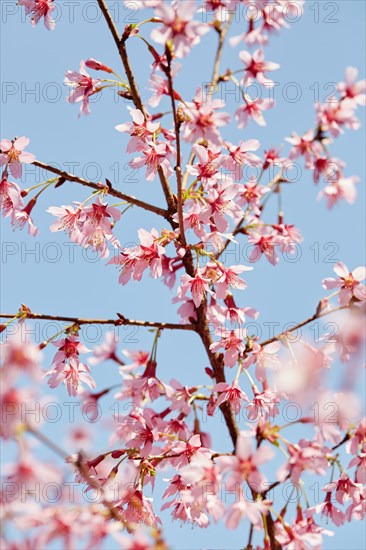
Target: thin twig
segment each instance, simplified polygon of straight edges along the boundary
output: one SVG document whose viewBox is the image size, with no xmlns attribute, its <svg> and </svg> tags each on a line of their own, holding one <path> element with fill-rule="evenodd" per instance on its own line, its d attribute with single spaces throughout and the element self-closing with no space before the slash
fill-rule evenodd
<svg viewBox="0 0 366 550">
<path fill-rule="evenodd" d="M 104 0 L 98 0 L 98 4 L 102 12 L 118 50 L 126 75 L 128 81 L 133 102 L 136 108 L 140 110 L 143 114 L 146 121 L 147 118 L 146 112 L 130 65 L 126 47 L 126 39 L 124 36 L 120 37 L 114 22 L 111 16 Z M 158 174 L 168 207 L 170 214 L 175 213 L 175 203 L 173 195 L 171 191 L 169 183 L 161 167 L 158 170 Z"/>
<path fill-rule="evenodd" d="M 177 181 L 177 211 L 178 215 L 180 236 L 183 246 L 186 247 L 187 245 L 184 228 L 183 210 L 182 191 L 182 179 L 181 156 L 180 131 L 180 123 L 178 119 L 177 110 L 175 103 L 171 63 L 172 60 L 170 51 L 167 47 L 167 54 L 168 66 L 166 71 L 169 87 L 169 92 L 171 100 L 173 115 L 176 138 L 177 160 L 175 168 Z"/>
<path fill-rule="evenodd" d="M 21 314 L 0 314 L 0 318 L 13 318 L 18 317 L 24 319 L 24 318 L 36 320 L 48 320 L 65 322 L 77 325 L 97 324 L 104 325 L 113 325 L 118 326 L 122 325 L 137 326 L 149 328 L 154 328 L 176 330 L 196 330 L 195 325 L 189 324 L 182 324 L 148 321 L 127 319 L 119 313 L 117 319 L 93 319 L 65 316 L 42 314 L 28 312 L 23 315 Z"/>
<path fill-rule="evenodd" d="M 332 309 L 331 310 L 325 311 L 321 313 L 317 311 L 314 315 L 303 321 L 295 325 L 287 330 L 268 339 L 258 344 L 263 347 L 272 343 L 279 340 L 283 339 L 287 333 L 293 332 L 317 319 L 321 318 L 335 312 L 343 310 L 348 309 L 349 306 L 340 306 Z"/>
<path fill-rule="evenodd" d="M 123 193 L 111 187 L 108 187 L 108 194 L 114 196 L 131 204 L 155 213 L 167 219 L 169 216 L 168 211 L 166 210 Z M 96 190 L 101 190 L 101 186 L 96 183 L 89 181 L 52 166 L 39 161 L 34 161 L 33 165 L 58 175 L 66 180 L 80 184 Z"/>
</svg>

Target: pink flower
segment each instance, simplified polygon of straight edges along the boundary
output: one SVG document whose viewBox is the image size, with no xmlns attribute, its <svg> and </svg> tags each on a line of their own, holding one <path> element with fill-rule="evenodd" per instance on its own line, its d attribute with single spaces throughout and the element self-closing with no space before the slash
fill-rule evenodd
<svg viewBox="0 0 366 550">
<path fill-rule="evenodd" d="M 31 15 L 32 26 L 35 27 L 41 18 L 44 17 L 44 24 L 47 30 L 54 30 L 56 24 L 54 20 L 52 19 L 51 14 L 56 7 L 53 0 L 18 0 L 18 4 L 25 7 L 26 15 Z"/>
<path fill-rule="evenodd" d="M 185 229 L 192 229 L 197 237 L 201 238 L 205 235 L 205 231 L 204 227 L 208 224 L 211 215 L 211 211 L 209 207 L 201 202 L 191 200 L 187 200 L 184 204 L 184 210 L 183 214 L 184 226 Z M 178 223 L 178 214 L 175 214 L 173 218 Z"/>
<path fill-rule="evenodd" d="M 80 362 L 79 353 L 88 353 L 89 351 L 78 339 L 76 336 L 69 336 L 65 338 L 51 343 L 55 346 L 59 348 L 53 360 L 52 367 L 46 374 L 49 378 L 48 383 L 51 388 L 55 388 L 64 381 L 70 396 L 75 396 L 78 394 L 80 383 L 85 383 L 92 389 L 96 387 L 95 382 L 90 374 L 90 370 L 88 366 Z"/>
<path fill-rule="evenodd" d="M 354 204 L 357 194 L 355 185 L 359 182 L 359 178 L 356 176 L 352 176 L 347 178 L 341 178 L 327 186 L 319 193 L 318 198 L 319 199 L 323 197 L 327 198 L 327 205 L 330 210 L 336 203 L 341 200 L 344 200 L 350 204 Z"/>
<path fill-rule="evenodd" d="M 230 406 L 236 415 L 239 414 L 243 401 L 248 401 L 246 394 L 242 391 L 238 384 L 237 379 L 231 385 L 227 383 L 222 382 L 215 385 L 212 392 L 219 392 L 220 394 L 215 404 L 212 414 L 213 414 L 215 408 L 220 406 L 223 402 L 228 402 Z"/>
<path fill-rule="evenodd" d="M 228 178 L 220 184 L 222 185 L 209 189 L 207 201 L 211 209 L 211 215 L 218 231 L 222 233 L 228 230 L 229 224 L 225 217 L 228 216 L 237 223 L 243 216 L 243 212 L 242 209 L 235 201 L 239 191 L 239 188 L 237 184 L 233 184 Z"/>
<path fill-rule="evenodd" d="M 363 491 L 363 487 L 362 483 L 356 483 L 351 479 L 350 479 L 346 473 L 342 473 L 340 478 L 332 484 L 334 486 L 336 493 L 336 498 L 339 503 L 343 505 L 345 502 L 351 499 L 354 502 L 359 502 Z"/>
<path fill-rule="evenodd" d="M 339 278 L 329 278 L 323 279 L 322 284 L 325 289 L 332 289 L 339 288 L 338 301 L 341 306 L 348 306 L 353 297 L 360 302 L 366 299 L 366 293 L 365 286 L 361 283 L 366 277 L 366 267 L 358 267 L 352 272 L 350 272 L 346 265 L 339 261 L 334 267 L 334 271 Z"/>
<path fill-rule="evenodd" d="M 178 468 L 186 465 L 190 463 L 193 458 L 198 456 L 202 454 L 210 458 L 211 454 L 210 450 L 202 446 L 200 434 L 195 434 L 187 441 L 180 441 L 174 444 L 171 449 L 174 454 L 181 455 L 171 459 L 172 465 Z"/>
<path fill-rule="evenodd" d="M 30 410 L 30 407 L 37 401 L 37 397 L 34 392 L 27 389 L 15 388 L 14 387 L 6 388 L 7 384 L 2 384 L 0 395 L 0 406 L 1 418 L 2 420 L 0 424 L 0 436 L 5 439 L 16 437 L 19 437 L 19 430 L 25 422 L 30 425 L 36 427 L 37 423 L 37 416 L 33 414 L 24 414 L 24 410 Z"/>
<path fill-rule="evenodd" d="M 181 280 L 181 284 L 178 290 L 178 297 L 180 298 L 185 297 L 187 291 L 190 290 L 195 307 L 197 308 L 199 307 L 207 292 L 213 294 L 209 287 L 209 281 L 202 276 L 202 268 L 197 268 L 194 278 L 187 274 L 182 275 Z"/>
<path fill-rule="evenodd" d="M 302 237 L 298 229 L 294 225 L 282 224 L 273 224 L 273 228 L 277 233 L 279 240 L 279 245 L 282 251 L 286 253 L 294 253 L 296 250 L 296 244 L 302 243 Z"/>
<path fill-rule="evenodd" d="M 149 352 L 140 350 L 141 351 L 136 351 L 124 350 L 123 352 L 125 356 L 131 358 L 133 362 L 128 365 L 127 366 L 129 370 L 133 370 L 138 368 L 142 366 L 142 367 L 146 368 L 147 363 L 150 357 L 150 353 Z"/>
<path fill-rule="evenodd" d="M 163 383 L 160 379 L 156 377 L 156 369 L 157 365 L 155 361 L 149 360 L 144 373 L 140 376 L 132 375 L 125 375 L 124 388 L 121 394 L 117 394 L 116 398 L 127 396 L 132 398 L 134 402 L 141 404 L 147 397 L 152 401 L 157 399 L 162 395 L 166 395 L 171 389 Z M 124 370 L 122 367 L 121 371 L 122 375 Z"/>
<path fill-rule="evenodd" d="M 264 195 L 270 191 L 269 187 L 263 186 L 259 184 L 254 176 L 251 176 L 248 182 L 243 185 L 239 187 L 238 200 L 238 204 L 243 207 L 244 206 L 250 207 L 253 211 L 256 216 L 260 216 L 261 212 L 260 207 L 260 201 Z"/>
<path fill-rule="evenodd" d="M 307 166 L 314 170 L 314 183 L 319 183 L 320 178 L 323 174 L 324 181 L 331 185 L 335 183 L 336 185 L 339 180 L 343 178 L 342 174 L 342 170 L 345 166 L 345 163 L 339 159 L 332 157 L 328 157 L 316 156 L 315 160 L 307 159 Z M 316 150 L 316 155 L 319 153 Z"/>
<path fill-rule="evenodd" d="M 315 141 L 314 140 L 315 135 L 314 130 L 310 130 L 302 136 L 300 136 L 294 132 L 292 133 L 291 137 L 285 139 L 293 146 L 290 152 L 289 157 L 291 159 L 295 159 L 300 156 L 304 156 L 306 162 L 309 162 L 313 153 Z"/>
<path fill-rule="evenodd" d="M 110 359 L 115 361 L 121 365 L 125 365 L 117 356 L 117 352 L 118 336 L 112 331 L 108 331 L 105 336 L 105 341 L 100 345 L 94 347 L 93 351 L 94 357 L 90 358 L 89 361 L 90 364 L 95 365 Z"/>
<path fill-rule="evenodd" d="M 29 203 L 21 210 L 15 210 L 12 217 L 12 225 L 21 229 L 28 223 L 28 231 L 31 236 L 36 236 L 38 233 L 38 228 L 34 224 L 30 214 L 32 210 L 36 203 L 36 199 L 34 198 L 29 201 Z"/>
<path fill-rule="evenodd" d="M 223 335 L 219 341 L 215 342 L 210 345 L 210 350 L 215 352 L 221 349 L 225 350 L 224 360 L 225 364 L 229 367 L 234 367 L 238 360 L 245 350 L 244 340 L 246 337 L 246 329 L 229 330 L 223 330 Z"/>
<path fill-rule="evenodd" d="M 366 483 L 366 444 L 363 445 L 363 450 L 355 457 L 351 460 L 348 466 L 350 468 L 354 466 L 356 466 L 356 473 L 355 478 L 357 483 L 362 484 L 362 485 Z"/>
<path fill-rule="evenodd" d="M 251 502 L 240 493 L 239 498 L 235 503 L 230 505 L 225 514 L 226 519 L 225 524 L 228 529 L 236 529 L 243 518 L 247 518 L 257 529 L 261 529 L 263 524 L 262 515 L 268 514 L 270 502 L 266 501 L 258 501 Z"/>
<path fill-rule="evenodd" d="M 131 168 L 138 169 L 144 166 L 147 168 L 146 175 L 146 181 L 152 181 L 155 177 L 156 173 L 160 167 L 167 178 L 173 174 L 173 170 L 170 162 L 167 157 L 168 153 L 166 142 L 156 143 L 150 142 L 145 144 L 145 146 L 141 150 L 144 156 L 137 157 L 130 161 L 129 164 Z"/>
<path fill-rule="evenodd" d="M 364 417 L 359 423 L 357 428 L 354 433 L 346 444 L 347 452 L 355 455 L 357 454 L 360 446 L 364 443 L 366 443 L 366 417 Z"/>
<path fill-rule="evenodd" d="M 225 159 L 225 167 L 234 173 L 236 181 L 242 179 L 242 166 L 245 165 L 256 167 L 262 165 L 261 159 L 256 155 L 249 151 L 256 151 L 260 146 L 260 142 L 255 139 L 251 139 L 244 142 L 242 141 L 236 146 L 229 143 L 225 143 L 230 155 Z"/>
<path fill-rule="evenodd" d="M 216 151 L 212 148 L 207 148 L 200 145 L 194 145 L 193 150 L 200 163 L 192 165 L 187 165 L 187 170 L 189 174 L 196 177 L 200 181 L 205 184 L 216 183 L 220 177 L 219 173 L 220 167 L 223 164 L 224 158 L 221 154 L 220 150 Z"/>
<path fill-rule="evenodd" d="M 272 71 L 279 68 L 279 64 L 270 62 L 264 60 L 264 53 L 262 49 L 258 49 L 252 55 L 246 51 L 242 51 L 239 53 L 239 57 L 245 65 L 245 73 L 242 81 L 244 85 L 251 85 L 256 78 L 259 83 L 267 87 L 274 87 L 274 82 L 267 77 L 264 73 L 268 71 Z"/>
<path fill-rule="evenodd" d="M 259 472 L 258 467 L 272 459 L 275 453 L 272 448 L 264 445 L 253 451 L 252 448 L 251 438 L 247 436 L 244 432 L 241 432 L 237 440 L 235 452 L 235 456 L 221 456 L 216 459 L 223 472 L 229 472 L 229 477 L 227 481 L 227 486 L 228 490 L 237 490 L 242 487 L 242 483 L 245 479 L 250 487 L 257 492 L 262 492 L 265 488 L 264 483 L 266 479 L 264 475 Z"/>
<path fill-rule="evenodd" d="M 222 299 L 226 298 L 230 287 L 233 289 L 238 289 L 242 290 L 246 288 L 247 285 L 245 281 L 238 276 L 241 273 L 245 271 L 250 271 L 254 269 L 248 266 L 240 265 L 235 265 L 227 267 L 220 263 L 219 265 L 214 265 L 208 264 L 208 267 L 219 269 L 219 277 L 216 282 L 216 286 L 217 290 L 216 293 L 217 298 Z"/>
<path fill-rule="evenodd" d="M 321 513 L 322 517 L 330 518 L 333 523 L 338 526 L 343 525 L 345 518 L 344 514 L 338 507 L 334 505 L 331 501 L 332 488 L 331 487 L 327 489 L 326 488 L 327 494 L 324 502 L 308 510 L 311 514 L 312 509 L 317 513 Z"/>
<path fill-rule="evenodd" d="M 68 103 L 77 103 L 81 102 L 80 110 L 80 114 L 82 113 L 86 115 L 90 114 L 89 100 L 90 96 L 97 92 L 100 81 L 99 79 L 93 79 L 86 70 L 85 62 L 81 59 L 79 72 L 73 71 L 66 71 L 64 82 L 73 89 L 67 99 Z"/>
<path fill-rule="evenodd" d="M 280 348 L 280 343 L 276 341 L 262 348 L 257 342 L 255 338 L 250 341 L 251 351 L 251 355 L 243 361 L 243 367 L 247 368 L 255 362 L 256 368 L 255 375 L 258 380 L 263 382 L 266 378 L 267 374 L 267 369 L 275 366 L 279 364 L 279 359 L 276 355 Z"/>
<path fill-rule="evenodd" d="M 342 98 L 346 97 L 352 100 L 356 104 L 362 106 L 366 104 L 366 96 L 364 92 L 366 91 L 366 80 L 361 80 L 357 82 L 358 70 L 357 68 L 351 66 L 346 69 L 345 74 L 345 81 L 338 83 L 338 89 L 341 94 Z"/>
<path fill-rule="evenodd" d="M 149 81 L 150 87 L 149 89 L 154 92 L 148 101 L 149 105 L 154 108 L 158 106 L 161 100 L 164 95 L 169 96 L 170 92 L 169 81 L 165 78 L 155 73 L 153 73 Z M 182 99 L 181 95 L 173 89 L 173 96 L 175 100 L 181 101 Z M 174 78 L 178 71 L 180 67 L 176 65 L 173 65 L 172 72 L 172 77 Z"/>
<path fill-rule="evenodd" d="M 12 218 L 17 210 L 21 210 L 24 206 L 20 187 L 15 183 L 8 181 L 7 178 L 6 171 L 1 179 L 0 186 L 0 208 L 4 217 L 12 216 Z"/>
<path fill-rule="evenodd" d="M 1 152 L 0 157 L 0 166 L 4 165 L 8 166 L 12 175 L 16 178 L 20 178 L 22 174 L 22 170 L 21 163 L 29 164 L 35 162 L 35 156 L 28 152 L 24 152 L 24 150 L 30 142 L 29 138 L 24 136 L 13 140 L 4 139 L 0 141 L 0 148 Z"/>
<path fill-rule="evenodd" d="M 82 227 L 85 220 L 85 215 L 80 205 L 75 208 L 71 206 L 60 206 L 62 207 L 52 206 L 47 209 L 47 212 L 58 218 L 56 221 L 51 224 L 50 228 L 51 232 L 64 231 L 68 233 L 73 242 L 79 242 L 82 236 L 81 233 Z"/>
<path fill-rule="evenodd" d="M 356 106 L 354 101 L 347 97 L 344 99 L 339 101 L 335 98 L 331 101 L 328 99 L 327 103 L 323 104 L 317 103 L 316 106 L 317 121 L 323 132 L 324 131 L 329 131 L 335 137 L 339 136 L 339 134 L 343 133 L 343 126 L 356 131 L 360 126 L 359 120 L 355 117 L 354 112 Z"/>
<path fill-rule="evenodd" d="M 121 218 L 121 212 L 116 208 L 110 206 L 102 201 L 99 195 L 97 201 L 84 209 L 85 218 L 78 241 L 80 245 L 86 248 L 90 246 L 95 250 L 100 252 L 102 258 L 108 257 L 109 253 L 107 243 L 110 242 L 116 248 L 120 248 L 120 244 L 112 232 L 112 228 L 116 222 Z"/>
<path fill-rule="evenodd" d="M 275 103 L 273 100 L 267 98 L 263 99 L 259 98 L 251 99 L 248 94 L 244 94 L 244 98 L 245 102 L 237 109 L 235 113 L 235 117 L 238 122 L 238 128 L 241 129 L 247 126 L 248 122 L 251 118 L 260 126 L 266 126 L 265 120 L 263 116 L 263 111 L 274 107 Z"/>
<path fill-rule="evenodd" d="M 118 125 L 114 128 L 118 131 L 124 133 L 128 133 L 131 137 L 126 150 L 129 153 L 145 150 L 145 144 L 152 141 L 155 133 L 156 135 L 159 131 L 160 126 L 159 122 L 155 123 L 145 119 L 141 110 L 137 109 L 129 108 L 130 114 L 132 116 L 133 122 L 129 122 Z"/>
<path fill-rule="evenodd" d="M 141 229 L 138 232 L 140 241 L 140 245 L 129 249 L 124 249 L 119 256 L 115 257 L 110 260 L 109 264 L 116 264 L 123 267 L 118 281 L 124 286 L 133 275 L 134 281 L 140 281 L 145 270 L 149 267 L 154 278 L 160 278 L 162 274 L 162 260 L 164 256 L 165 248 L 160 244 L 161 240 L 159 234 L 154 227 L 151 232 Z"/>
<path fill-rule="evenodd" d="M 186 103 L 188 108 L 185 113 L 188 119 L 183 125 L 183 139 L 189 143 L 193 143 L 200 139 L 207 140 L 211 145 L 221 146 L 222 140 L 218 128 L 227 124 L 230 120 L 230 115 L 227 113 L 217 113 L 216 111 L 220 109 L 225 105 L 224 101 L 217 99 L 213 99 L 211 95 L 207 95 L 200 87 L 198 89 L 192 103 Z"/>
<path fill-rule="evenodd" d="M 7 383 L 17 378 L 21 373 L 25 373 L 36 379 L 39 378 L 40 373 L 39 366 L 41 355 L 39 347 L 30 342 L 26 342 L 22 337 L 19 330 L 8 342 L 1 343 L 2 373 Z"/>
<path fill-rule="evenodd" d="M 260 393 L 257 388 L 253 388 L 254 390 L 254 396 L 252 400 L 246 407 L 248 413 L 248 417 L 250 420 L 257 421 L 262 418 L 271 420 L 279 413 L 279 409 L 276 405 L 280 402 L 280 398 L 275 392 L 270 390 L 266 390 Z"/>
<path fill-rule="evenodd" d="M 263 166 L 263 170 L 266 170 L 269 166 L 276 167 L 281 167 L 283 164 L 287 159 L 284 158 L 280 156 L 280 148 L 276 149 L 272 148 L 264 152 L 265 154 L 265 158 Z"/>
<path fill-rule="evenodd" d="M 249 259 L 251 262 L 255 262 L 259 260 L 263 253 L 272 265 L 276 265 L 278 263 L 279 259 L 276 253 L 275 248 L 279 243 L 279 239 L 275 232 L 270 228 L 263 226 L 259 226 L 258 228 L 252 229 L 249 232 L 248 242 L 253 245 L 253 249 L 250 255 Z"/>
<path fill-rule="evenodd" d="M 287 446 L 290 457 L 287 462 L 279 469 L 277 476 L 280 481 L 286 479 L 287 475 L 290 475 L 293 482 L 298 483 L 303 471 L 308 470 L 313 473 L 319 475 L 325 475 L 328 468 L 328 463 L 326 455 L 329 450 L 325 447 L 320 446 L 318 443 L 309 441 L 302 438 L 297 445 L 288 444 Z"/>
<path fill-rule="evenodd" d="M 123 499 L 121 504 L 126 506 L 124 513 L 124 516 L 128 522 L 136 524 L 142 524 L 155 527 L 161 522 L 155 514 L 150 501 L 152 500 L 143 495 L 142 491 L 134 488 L 132 483 L 129 483 L 126 494 Z"/>
<path fill-rule="evenodd" d="M 160 27 L 153 29 L 151 36 L 157 43 L 165 45 L 170 39 L 173 43 L 174 47 L 174 54 L 178 57 L 184 57 L 188 55 L 191 48 L 200 42 L 200 37 L 209 31 L 209 27 L 202 23 L 192 20 L 197 9 L 196 4 L 194 0 L 185 0 L 181 2 L 177 1 L 170 5 L 164 2 L 156 8 L 155 13 L 156 17 L 164 24 Z"/>
<path fill-rule="evenodd" d="M 159 439 L 159 435 L 151 414 L 148 410 L 137 409 L 127 417 L 129 427 L 132 432 L 132 436 L 126 443 L 127 448 L 137 448 L 142 457 L 147 457 L 151 452 L 153 443 Z"/>
</svg>

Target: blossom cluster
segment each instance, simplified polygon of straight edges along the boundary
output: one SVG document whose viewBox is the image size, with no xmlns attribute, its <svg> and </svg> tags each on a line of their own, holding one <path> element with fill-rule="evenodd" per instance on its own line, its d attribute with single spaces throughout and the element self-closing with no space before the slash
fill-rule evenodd
<svg viewBox="0 0 366 550">
<path fill-rule="evenodd" d="M 72 90 L 66 101 L 80 104 L 80 114 L 90 114 L 90 97 L 111 86 L 130 104 L 125 118 L 118 112 L 115 128 L 125 140 L 130 167 L 141 172 L 149 189 L 161 186 L 167 208 L 157 207 L 115 188 L 108 182 L 91 182 L 39 162 L 25 149 L 30 139 L 23 137 L 0 141 L 0 166 L 4 166 L 0 185 L 2 214 L 15 226 L 28 225 L 32 236 L 38 234 L 30 214 L 40 195 L 46 196 L 67 181 L 94 189 L 84 200 L 46 209 L 54 218 L 49 231 L 66 233 L 72 242 L 108 258 L 110 244 L 116 253 L 107 262 L 118 270 L 120 285 L 140 283 L 146 273 L 164 284 L 179 317 L 176 323 L 128 319 L 121 313 L 109 320 L 36 314 L 23 304 L 15 315 L 3 314 L 2 333 L 11 327 L 14 334 L 1 343 L 2 359 L 0 405 L 3 417 L 0 436 L 16 447 L 17 458 L 5 469 L 3 498 L 6 523 L 4 549 L 62 547 L 90 549 L 115 546 L 128 550 L 168 549 L 163 532 L 165 518 L 202 528 L 221 521 L 227 529 L 249 528 L 248 550 L 321 548 L 325 537 L 347 522 L 365 518 L 366 422 L 357 396 L 348 380 L 357 378 L 365 339 L 366 267 L 349 268 L 339 260 L 334 266 L 335 277 L 325 277 L 319 285 L 319 305 L 308 319 L 264 340 L 252 332 L 250 319 L 258 319 L 260 312 L 238 292 L 256 286 L 256 262 L 278 266 L 282 252 L 291 256 L 302 241 L 302 230 L 285 216 L 282 199 L 290 182 L 287 166 L 301 156 L 316 185 L 324 178 L 326 186 L 320 193 L 332 208 L 340 200 L 355 202 L 357 177 L 343 177 L 344 162 L 331 156 L 328 145 L 346 129 L 357 130 L 356 108 L 365 104 L 365 81 L 358 81 L 357 69 L 349 66 L 335 96 L 316 106 L 316 127 L 301 136 L 295 133 L 286 140 L 291 146 L 287 155 L 249 135 L 232 143 L 232 129 L 252 128 L 251 122 L 265 126 L 264 110 L 275 107 L 274 101 L 250 97 L 247 90 L 252 83 L 268 89 L 274 86 L 271 74 L 280 64 L 269 60 L 265 51 L 271 34 L 289 26 L 289 20 L 298 16 L 304 2 L 288 0 L 249 2 L 245 0 L 209 0 L 203 3 L 192 0 L 135 0 L 139 10 L 152 10 L 140 24 L 127 25 L 120 36 L 104 0 L 97 2 L 116 42 L 127 80 L 112 67 L 91 57 L 81 61 L 79 71 L 66 71 L 65 82 Z M 36 402 L 47 402 L 49 393 L 73 398 L 87 416 L 93 435 L 80 424 L 70 432 L 65 451 L 24 410 Z M 163 361 L 158 354 L 168 330 L 189 331 L 199 338 L 207 354 L 207 365 L 194 365 L 197 383 L 187 384 L 184 371 L 165 379 Z M 220 37 L 210 86 L 194 86 L 188 98 L 179 89 L 177 76 L 192 52 L 210 31 Z M 123 349 L 113 331 L 107 330 L 104 341 L 92 346 L 82 338 L 82 325 L 137 326 L 151 331 L 151 349 Z M 157 215 L 156 224 L 139 228 L 134 246 L 121 246 L 119 228 L 132 207 Z M 244 6 L 249 17 L 239 35 L 229 36 L 228 43 L 242 49 L 233 56 L 241 67 L 220 72 L 220 55 L 235 15 Z M 138 41 L 146 50 L 152 65 L 142 93 L 136 83 L 126 49 Z M 35 26 L 43 17 L 46 28 L 53 29 L 54 0 L 18 0 Z M 36 163 L 57 176 L 25 189 L 7 178 L 21 178 L 23 163 Z M 37 319 L 62 322 L 62 329 L 41 342 L 24 337 L 24 328 Z M 216 96 L 218 86 L 229 79 L 238 88 L 242 101 L 231 116 L 230 106 Z M 295 337 L 298 330 L 327 315 L 337 322 L 337 331 L 324 330 L 314 342 L 306 331 Z M 28 486 L 44 487 L 49 483 L 62 487 L 56 503 L 30 498 Z M 246 263 L 225 261 L 225 248 L 244 239 L 251 250 Z M 64 460 L 61 466 L 38 456 L 30 441 L 32 437 Z M 67 497 L 64 480 L 71 478 L 81 489 L 77 503 Z M 321 487 L 319 498 L 310 499 L 305 489 L 309 478 Z M 215 436 L 218 416 L 230 435 L 219 442 Z M 103 384 L 103 372 L 113 364 L 114 385 Z M 286 417 L 287 406 L 295 404 L 301 411 L 295 419 Z M 117 407 L 104 406 L 109 420 L 100 422 L 100 409 L 113 398 Z M 99 428 L 108 441 L 102 450 L 94 436 Z M 157 483 L 165 488 L 161 507 L 154 491 Z M 347 382 L 335 388 L 334 380 L 341 368 Z M 27 535 L 22 542 L 11 540 L 14 529 Z M 92 78 L 87 69 L 108 74 L 108 78 Z M 154 112 L 164 101 L 170 106 L 168 112 Z M 23 198 L 37 188 L 36 193 L 25 206 Z M 289 483 L 291 495 L 278 494 Z M 256 175 L 247 176 L 249 167 Z"/>
</svg>

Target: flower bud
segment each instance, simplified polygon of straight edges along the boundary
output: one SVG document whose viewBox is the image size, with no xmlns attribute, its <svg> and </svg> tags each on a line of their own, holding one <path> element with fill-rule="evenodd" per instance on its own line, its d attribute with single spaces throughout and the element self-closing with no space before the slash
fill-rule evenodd
<svg viewBox="0 0 366 550">
<path fill-rule="evenodd" d="M 113 70 L 109 67 L 105 65 L 101 62 L 92 58 L 89 58 L 89 59 L 85 61 L 85 65 L 89 68 L 98 71 L 103 71 L 109 73 L 113 73 Z"/>
</svg>

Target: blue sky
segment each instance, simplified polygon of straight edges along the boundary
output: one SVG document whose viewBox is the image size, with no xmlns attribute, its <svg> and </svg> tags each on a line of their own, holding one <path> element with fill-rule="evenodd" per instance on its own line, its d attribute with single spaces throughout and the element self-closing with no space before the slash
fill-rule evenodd
<svg viewBox="0 0 366 550">
<path fill-rule="evenodd" d="M 41 24 L 34 30 L 10 1 L 2 4 L 2 118 L 1 137 L 28 136 L 32 140 L 29 149 L 42 162 L 55 163 L 88 179 L 108 177 L 116 188 L 164 207 L 163 197 L 157 181 L 145 183 L 143 171 L 136 175 L 127 167 L 126 138 L 113 127 L 129 119 L 126 102 L 107 90 L 92 106 L 92 116 L 77 118 L 78 106 L 66 104 L 66 88 L 62 82 L 67 69 L 78 69 L 80 59 L 91 57 L 101 60 L 123 74 L 113 41 L 93 2 L 77 1 L 72 18 L 68 2 L 61 2 L 60 18 L 54 32 L 48 33 Z M 68 182 L 61 188 L 42 195 L 33 217 L 41 232 L 34 240 L 24 232 L 12 232 L 6 219 L 1 225 L 2 255 L 4 270 L 1 300 L 1 311 L 15 312 L 23 302 L 36 312 L 112 318 L 118 310 L 127 317 L 168 321 L 176 320 L 176 308 L 166 287 L 146 275 L 140 284 L 118 285 L 118 271 L 93 255 L 71 245 L 64 234 L 50 234 L 48 228 L 53 219 L 45 210 L 50 205 L 69 204 L 71 200 L 85 200 L 89 191 Z M 240 298 L 242 305 L 254 307 L 260 311 L 259 326 L 263 338 L 268 337 L 268 323 L 279 323 L 277 333 L 286 323 L 299 321 L 311 315 L 323 293 L 320 280 L 332 273 L 332 264 L 341 259 L 351 268 L 364 263 L 364 237 L 363 212 L 365 200 L 364 181 L 364 113 L 360 108 L 357 113 L 363 128 L 356 132 L 347 131 L 331 146 L 333 154 L 347 162 L 346 174 L 360 176 L 357 202 L 353 206 L 343 203 L 329 213 L 324 202 L 316 202 L 317 191 L 309 172 L 303 172 L 299 181 L 287 187 L 283 194 L 285 221 L 297 225 L 304 237 L 298 261 L 282 261 L 275 269 L 262 259 L 247 276 L 248 288 Z M 359 67 L 362 79 L 365 65 L 364 36 L 365 5 L 362 1 L 309 2 L 302 17 L 292 27 L 271 38 L 266 57 L 282 66 L 273 76 L 279 84 L 274 91 L 277 107 L 265 113 L 267 127 L 262 128 L 252 123 L 242 132 L 232 126 L 223 133 L 231 140 L 258 138 L 261 143 L 261 151 L 282 144 L 284 156 L 289 150 L 284 139 L 294 130 L 301 134 L 314 125 L 314 90 L 319 90 L 321 100 L 332 90 L 326 87 L 341 80 L 348 65 Z M 160 374 L 163 379 L 176 378 L 187 384 L 205 381 L 204 369 L 207 359 L 196 336 L 184 332 L 162 334 L 158 355 Z M 164 513 L 167 537 L 173 548 L 240 548 L 247 542 L 241 530 L 227 532 L 221 523 L 204 531 L 172 523 Z M 175 87 L 184 98 L 190 99 L 199 85 L 210 80 L 216 36 L 212 33 L 204 38 L 184 62 Z M 123 244 L 135 242 L 138 227 L 162 227 L 159 217 L 132 208 L 116 228 L 116 234 Z M 323 545 L 326 550 L 345 548 L 355 550 L 365 547 L 361 524 L 345 525 Z M 150 60 L 141 41 L 131 40 L 127 46 L 143 98 L 149 97 L 145 89 Z M 145 330 L 120 329 L 121 347 L 149 349 L 154 335 Z M 107 364 L 94 374 L 100 386 L 120 381 L 113 365 Z M 136 15 L 116 1 L 109 3 L 115 11 L 120 29 Z M 226 46 L 221 67 L 239 68 L 238 49 Z M 215 432 L 214 445 L 219 449 L 226 449 L 230 442 L 222 424 Z M 22 182 L 23 188 L 42 181 L 42 175 L 28 167 Z M 285 95 L 290 83 L 295 83 L 302 96 L 297 102 L 287 101 Z M 63 437 L 65 424 L 44 426 L 45 431 Z M 99 329 L 90 329 L 85 336 L 91 344 L 102 336 Z M 229 36 L 239 34 L 245 23 L 239 19 Z M 341 379 L 340 365 L 335 365 L 332 384 Z M 61 402 L 69 399 L 62 388 L 55 392 Z M 229 96 L 227 110 L 232 113 L 237 106 Z M 46 350 L 45 363 L 51 359 L 52 350 Z M 107 442 L 98 435 L 97 444 L 102 447 Z M 145 37 L 150 33 L 147 25 L 142 27 Z M 42 335 L 44 324 L 35 327 Z M 238 254 L 246 252 L 242 245 Z"/>
</svg>

